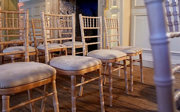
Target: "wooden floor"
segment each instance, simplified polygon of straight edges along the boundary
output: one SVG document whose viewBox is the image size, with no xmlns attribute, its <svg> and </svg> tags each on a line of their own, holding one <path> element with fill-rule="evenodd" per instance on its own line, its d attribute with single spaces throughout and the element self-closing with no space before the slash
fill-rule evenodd
<svg viewBox="0 0 180 112">
<path fill-rule="evenodd" d="M 109 107 L 108 86 L 108 81 L 107 83 L 104 87 L 104 91 L 105 105 L 106 112 L 157 112 L 157 108 L 155 91 L 155 87 L 153 81 L 153 69 L 149 68 L 144 68 L 144 77 L 145 83 L 143 84 L 140 83 L 139 70 L 139 66 L 135 66 L 134 71 L 134 92 L 130 92 L 129 95 L 125 94 L 125 86 L 123 72 L 121 77 L 118 76 L 117 73 L 114 73 L 113 80 L 113 107 Z M 77 112 L 100 112 L 99 96 L 98 85 L 98 81 L 95 81 L 84 86 L 84 93 L 82 97 L 77 97 Z M 60 111 L 63 112 L 70 112 L 71 110 L 70 88 L 70 77 L 58 76 L 57 81 L 58 99 L 59 97 Z M 24 93 L 13 95 L 11 98 L 11 103 L 12 105 L 17 104 L 27 99 L 27 94 L 25 91 Z M 53 112 L 52 98 L 50 96 L 47 100 L 46 105 L 46 112 Z M 30 110 L 28 105 L 24 107 L 11 111 L 14 112 L 29 112 Z M 35 104 L 37 105 L 36 106 L 37 112 L 39 112 L 40 102 L 40 101 Z M 33 91 L 35 97 L 39 95 L 38 91 Z M 179 76 L 177 75 L 178 80 L 180 80 L 180 74 Z M 178 85 L 176 85 L 177 89 Z M 79 88 L 77 88 L 78 92 Z M 51 88 L 50 85 L 49 88 Z"/>
</svg>

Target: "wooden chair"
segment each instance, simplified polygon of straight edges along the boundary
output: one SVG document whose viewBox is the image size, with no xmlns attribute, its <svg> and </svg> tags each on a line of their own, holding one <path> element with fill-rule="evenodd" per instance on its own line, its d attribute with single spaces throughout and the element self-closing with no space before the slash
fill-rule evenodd
<svg viewBox="0 0 180 112">
<path fill-rule="evenodd" d="M 24 45 L 23 51 L 19 51 L 17 52 L 23 54 L 24 57 L 25 55 L 25 61 L 27 62 L 19 62 L 0 65 L 0 72 L 1 70 L 0 77 L 0 94 L 2 97 L 2 112 L 9 112 L 14 109 L 30 104 L 31 110 L 33 112 L 35 111 L 35 105 L 33 102 L 37 101 L 42 99 L 42 106 L 41 111 L 44 111 L 45 107 L 45 103 L 44 102 L 46 97 L 49 96 L 53 96 L 53 100 L 54 110 L 55 112 L 59 112 L 58 100 L 56 86 L 56 70 L 50 66 L 45 64 L 33 62 L 29 62 L 29 39 L 28 35 L 29 29 L 29 16 L 28 11 L 23 12 L 11 11 L 0 11 L 0 14 L 6 14 L 2 16 L 0 16 L 0 33 L 1 37 L 13 37 L 15 36 L 9 33 L 15 31 L 16 33 L 15 37 L 21 36 L 23 35 Z M 28 91 L 28 101 L 23 101 L 25 102 L 10 107 L 10 96 L 24 91 Z M 42 96 L 36 98 L 32 98 L 32 89 L 42 86 L 46 87 L 46 85 L 51 83 L 52 85 L 52 92 L 48 93 L 45 88 Z M 7 15 L 9 18 L 11 14 L 16 14 L 20 16 L 24 16 L 24 20 L 19 23 L 21 18 L 21 17 L 17 18 L 13 17 L 14 18 L 7 19 Z M 16 52 L 9 52 L 4 54 L 8 55 L 13 55 L 18 53 Z M 9 26 L 10 24 L 8 23 L 17 23 L 12 25 L 15 25 L 13 26 Z M 17 30 L 21 31 L 22 34 L 18 34 Z M 0 53 L 0 55 L 5 55 L 2 53 Z M 7 43 L 1 41 L 1 43 Z M 9 34 L 8 36 L 5 35 Z M 5 20 L 3 19 L 6 18 Z"/>
<path fill-rule="evenodd" d="M 110 73 L 104 73 L 104 75 L 108 75 L 109 77 L 109 90 L 110 96 L 109 94 L 110 100 L 110 106 L 112 106 L 112 98 L 113 100 L 112 91 L 112 72 L 118 70 L 123 67 L 124 68 L 125 80 L 126 89 L 126 93 L 128 93 L 128 83 L 126 69 L 126 64 L 127 54 L 119 51 L 118 50 L 102 49 L 102 17 L 96 17 L 82 16 L 80 13 L 79 18 L 80 16 L 80 21 L 81 35 L 83 39 L 84 46 L 83 46 L 86 50 L 84 51 L 84 55 L 88 54 L 86 55 L 89 57 L 93 57 L 101 60 L 104 66 L 107 65 L 108 65 L 108 71 Z M 88 50 L 86 46 L 90 46 L 91 45 L 99 45 L 99 50 L 90 51 L 90 53 Z M 85 32 L 89 30 L 95 30 L 93 31 L 97 33 L 96 34 L 90 35 L 86 34 Z M 86 40 L 91 38 L 97 38 L 97 41 L 95 42 L 91 42 L 87 43 Z M 116 64 L 123 60 L 123 66 L 112 66 L 113 64 L 118 65 Z M 106 71 L 106 70 L 107 69 L 103 70 Z"/>
<path fill-rule="evenodd" d="M 119 26 L 120 24 L 117 18 L 104 18 L 105 24 L 106 43 L 106 47 L 109 49 L 113 49 L 121 51 L 126 53 L 129 57 L 129 60 L 128 58 L 130 65 L 130 71 L 131 87 L 131 91 L 133 91 L 133 62 L 139 62 L 140 66 L 140 71 L 141 81 L 143 84 L 143 73 L 142 56 L 142 50 L 143 49 L 132 46 L 120 46 L 120 29 L 119 31 L 120 26 Z M 139 56 L 139 59 L 133 60 L 133 57 L 137 57 L 135 56 Z"/>
<path fill-rule="evenodd" d="M 1 25 L 0 45 L 1 47 L 1 55 L 3 59 L 2 61 L 4 61 L 4 57 L 9 58 L 10 58 L 13 63 L 15 58 L 20 58 L 24 57 L 23 53 L 20 53 L 25 51 L 23 44 L 25 40 L 24 40 L 25 38 L 23 34 L 24 34 L 24 30 L 23 25 L 24 27 L 25 16 L 24 18 L 23 14 L 14 12 L 15 11 L 0 11 L 1 19 L 0 17 Z M 36 55 L 36 51 L 35 48 L 30 46 L 29 48 L 30 56 L 32 55 Z M 19 26 L 21 27 L 18 27 Z M 9 55 L 10 54 L 12 55 Z"/>
<path fill-rule="evenodd" d="M 81 56 L 75 56 L 75 52 L 72 53 L 74 55 L 72 56 L 62 56 L 49 59 L 49 49 L 47 44 L 49 40 L 47 34 L 49 29 L 54 30 L 65 29 L 60 25 L 57 26 L 53 25 L 49 26 L 48 23 L 60 23 L 64 21 L 61 17 L 65 17 L 65 16 L 69 18 L 72 17 L 69 20 L 71 26 L 68 27 L 70 28 L 67 28 L 72 30 L 72 40 L 73 48 L 71 48 L 75 51 L 75 16 L 74 14 L 70 15 L 66 15 L 50 14 L 44 14 L 42 11 L 42 19 L 43 33 L 45 52 L 45 59 L 46 63 L 50 64 L 51 66 L 55 67 L 59 74 L 60 75 L 67 75 L 71 77 L 71 96 L 72 108 L 72 112 L 76 112 L 76 90 L 75 88 L 82 85 L 95 80 L 98 79 L 99 79 L 99 84 L 100 98 L 101 108 L 101 112 L 105 112 L 104 107 L 103 88 L 102 84 L 101 67 L 101 61 L 98 59 L 93 58 L 89 57 Z M 84 75 L 88 75 L 86 74 L 94 71 L 95 73 L 96 71 L 98 76 L 82 83 L 76 84 L 76 76 L 80 75 L 80 76 Z M 52 18 L 50 19 L 47 21 L 48 18 Z M 58 39 L 61 40 L 61 38 Z"/>
<path fill-rule="evenodd" d="M 39 46 L 44 43 L 43 42 L 42 25 L 41 20 L 42 19 L 32 18 L 30 22 L 31 24 L 31 34 L 30 34 L 32 37 L 34 42 L 34 46 L 37 50 L 37 59 L 39 62 L 39 56 L 40 58 L 41 54 L 39 54 L 38 50 L 38 46 Z M 44 55 L 43 53 L 42 55 Z"/>
<path fill-rule="evenodd" d="M 179 13 L 178 13 L 180 10 L 180 5 L 179 1 L 171 0 L 165 0 L 164 5 L 165 6 L 164 9 L 166 17 L 166 22 L 167 32 L 167 36 L 170 38 L 179 37 L 180 35 L 179 19 Z"/>
<path fill-rule="evenodd" d="M 42 36 L 42 28 L 41 19 L 37 19 L 33 18 L 31 21 L 32 27 L 32 29 L 34 41 L 36 43 L 35 46 L 36 47 L 37 47 L 41 44 L 43 40 L 41 39 L 43 39 Z M 71 30 L 65 29 L 64 30 L 60 30 L 59 33 L 59 37 L 62 38 L 68 37 L 72 34 Z M 64 41 L 61 41 L 61 44 L 66 45 L 64 46 L 68 46 L 67 47 L 72 49 L 72 41 L 67 41 L 68 40 Z M 78 48 L 82 48 L 83 46 L 82 42 L 78 41 L 75 41 L 75 46 L 76 50 Z M 65 27 L 69 27 L 67 23 L 69 20 L 68 18 L 68 20 L 63 22 L 64 23 L 61 23 L 61 26 L 65 28 Z M 79 52 L 75 51 L 76 54 L 82 54 L 82 52 Z M 67 17 L 62 18 L 64 17 L 61 18 L 65 20 Z M 60 23 L 58 23 L 59 24 L 60 26 Z"/>
<path fill-rule="evenodd" d="M 180 4 L 179 0 L 154 0 L 156 1 L 148 0 L 144 0 L 146 5 L 148 17 L 149 26 L 150 34 L 150 40 L 152 51 L 154 63 L 154 70 L 155 72 L 154 79 L 156 86 L 156 93 L 158 105 L 158 111 L 161 112 L 175 112 L 179 111 L 175 109 L 175 106 L 174 95 L 176 99 L 176 97 L 180 92 L 176 92 L 176 94 L 174 94 L 174 85 L 173 87 L 174 81 L 174 75 L 173 75 L 176 71 L 180 70 L 180 66 L 179 65 L 172 69 L 171 58 L 170 54 L 169 38 L 180 37 L 179 26 L 179 16 Z"/>
<path fill-rule="evenodd" d="M 180 7 L 180 1 L 170 0 L 165 0 L 163 4 L 164 8 L 165 16 L 166 25 L 167 29 L 166 35 L 169 39 L 170 38 L 180 37 L 180 28 L 179 26 L 180 22 L 179 18 L 180 14 L 179 15 Z M 172 107 L 168 107 L 168 108 L 173 110 L 174 108 L 174 111 L 179 111 L 179 106 L 180 108 L 179 102 L 180 96 L 180 92 L 179 87 L 174 93 L 174 101 L 168 102 L 171 103 L 172 106 L 175 101 L 176 105 L 176 109 L 171 106 Z M 173 75 L 180 70 L 180 64 L 178 63 L 177 62 L 175 66 L 172 70 L 172 75 Z M 165 94 L 168 95 L 169 97 L 173 97 L 169 95 L 171 94 Z M 170 67 L 170 65 L 166 65 L 166 67 Z M 172 89 L 169 87 L 167 87 L 167 89 Z M 170 72 L 168 75 L 172 76 L 171 75 Z M 164 103 L 163 101 L 162 103 Z"/>
</svg>

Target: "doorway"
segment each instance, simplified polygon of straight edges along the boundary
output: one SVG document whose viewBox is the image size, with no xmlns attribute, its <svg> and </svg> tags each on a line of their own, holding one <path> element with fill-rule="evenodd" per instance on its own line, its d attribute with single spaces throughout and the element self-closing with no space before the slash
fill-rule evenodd
<svg viewBox="0 0 180 112">
<path fill-rule="evenodd" d="M 77 36 L 76 34 L 77 39 L 79 38 L 83 38 L 81 36 L 80 30 L 79 15 L 80 14 L 82 14 L 84 16 L 98 16 L 98 0 L 76 0 L 76 28 L 77 34 L 76 32 Z M 91 30 L 84 32 L 88 34 L 84 34 L 87 35 L 96 35 L 97 33 L 97 31 L 95 30 Z M 91 51 L 97 49 L 97 45 L 92 45 L 88 46 L 88 51 Z M 92 38 L 94 39 L 87 39 L 86 42 L 88 43 L 92 42 L 96 42 L 97 40 L 97 38 Z"/>
</svg>

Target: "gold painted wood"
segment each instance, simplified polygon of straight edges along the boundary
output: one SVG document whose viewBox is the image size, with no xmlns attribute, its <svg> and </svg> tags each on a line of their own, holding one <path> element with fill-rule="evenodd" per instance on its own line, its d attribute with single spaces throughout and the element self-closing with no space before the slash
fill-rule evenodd
<svg viewBox="0 0 180 112">
<path fill-rule="evenodd" d="M 36 48 L 42 43 L 43 43 L 43 37 L 42 28 L 42 24 L 41 19 L 33 18 L 31 21 L 32 27 L 33 37 Z M 72 30 L 72 28 L 68 27 L 64 27 L 64 25 L 61 29 L 61 27 L 55 28 L 46 28 L 46 30 L 51 30 L 49 31 L 55 30 L 59 30 L 59 35 L 61 35 L 61 38 L 51 38 L 46 41 L 50 42 L 55 41 L 60 41 L 60 42 L 62 45 L 64 40 L 64 42 L 68 41 L 67 42 L 72 40 L 72 37 L 75 37 L 75 33 L 73 32 L 74 33 L 70 32 L 63 32 L 64 29 L 64 31 L 67 30 Z M 75 43 L 75 48 L 73 51 L 72 49 L 72 54 L 82 54 L 82 52 L 77 52 L 75 49 L 77 48 L 81 48 L 84 46 L 80 45 L 76 45 Z M 73 22 L 71 23 L 75 25 L 75 23 L 74 19 L 71 20 L 60 20 L 65 23 L 63 24 L 66 24 L 66 22 Z M 71 37 L 69 36 L 65 38 L 63 38 L 63 35 L 74 35 Z M 71 49 L 74 47 L 70 46 L 66 46 L 67 48 L 71 48 Z M 44 52 L 44 50 L 39 50 L 40 52 Z M 67 17 L 72 17 L 68 15 L 67 15 Z M 49 35 L 51 34 L 46 33 Z M 47 15 L 49 15 L 48 13 Z M 53 13 L 52 15 L 54 15 Z"/>
<path fill-rule="evenodd" d="M 29 45 L 29 21 L 29 12 L 27 11 L 23 12 L 13 11 L 2 11 L 1 9 L 0 13 L 1 17 L 0 18 L 1 24 L 0 29 L 0 33 L 1 43 L 0 41 L 1 46 L 1 50 L 0 54 L 5 56 L 8 55 L 14 55 L 15 59 L 17 57 L 23 57 L 25 54 L 25 61 L 29 61 L 29 54 L 31 55 L 35 55 L 37 53 L 33 52 L 29 53 L 29 52 L 25 52 L 23 51 L 21 55 L 19 55 L 20 51 L 19 51 L 4 53 L 3 50 L 9 46 L 22 46 L 24 43 L 24 49 L 28 51 Z M 14 54 L 17 52 L 18 55 Z M 13 40 L 14 38 L 16 39 L 15 41 Z M 18 38 L 18 39 L 15 38 L 19 37 Z"/>
<path fill-rule="evenodd" d="M 89 52 L 87 48 L 88 48 L 89 45 L 98 45 L 99 50 L 103 49 L 102 48 L 103 39 L 102 34 L 103 33 L 102 26 L 102 17 L 100 16 L 98 17 L 84 16 L 81 14 L 79 15 L 80 21 L 81 35 L 83 40 L 84 46 L 82 47 L 86 50 L 84 50 L 84 55 L 87 55 L 88 51 Z M 107 69 L 109 70 L 107 74 L 106 70 L 103 71 L 104 75 L 109 75 L 109 98 L 110 106 L 112 106 L 112 101 L 113 97 L 112 92 L 112 72 L 116 70 L 118 70 L 125 67 L 121 67 L 125 65 L 120 66 L 120 64 L 118 67 L 114 68 L 115 67 L 111 65 L 116 65 L 116 64 L 121 62 L 119 61 L 126 61 L 128 57 L 126 56 L 122 56 L 122 57 L 111 59 L 105 59 L 107 60 L 101 59 L 101 60 L 103 64 L 103 68 Z M 96 30 L 97 32 L 97 34 L 95 35 L 88 35 L 84 33 L 88 30 Z M 96 37 L 97 38 L 97 42 L 92 42 L 86 43 L 86 40 L 88 36 L 88 39 L 91 39 Z M 128 86 L 126 86 L 126 92 L 128 92 Z M 125 71 L 124 73 L 126 73 Z M 105 76 L 103 77 L 105 78 Z M 105 80 L 107 79 L 103 79 Z M 127 81 L 127 79 L 125 80 Z M 127 82 L 125 83 L 127 84 Z"/>
<path fill-rule="evenodd" d="M 43 99 L 48 96 L 52 96 L 57 97 L 57 91 L 56 91 L 54 86 L 53 88 L 53 92 L 46 94 L 46 96 L 42 96 L 37 98 L 31 99 L 29 100 L 14 106 L 10 107 L 8 101 L 9 103 L 9 98 L 7 99 L 5 99 L 3 97 L 6 96 L 4 97 L 8 97 L 13 94 L 14 94 L 28 90 L 44 85 L 51 83 L 56 83 L 54 82 L 56 78 L 56 74 L 55 73 L 52 77 L 45 79 L 32 83 L 16 87 L 12 88 L 2 89 L 0 89 L 0 95 L 2 95 L 2 98 L 3 99 L 4 99 L 3 104 L 4 106 L 3 105 L 4 109 L 3 107 L 4 112 L 6 112 L 23 106 L 29 104 L 33 104 L 33 102 Z M 58 107 L 58 102 L 56 98 L 53 102 L 57 105 L 54 106 L 54 109 L 55 107 L 57 111 L 55 112 L 59 112 Z"/>
<path fill-rule="evenodd" d="M 70 15 L 66 15 L 50 14 L 44 14 L 42 11 L 41 20 L 42 18 L 43 36 L 45 48 L 45 57 L 46 63 L 50 63 L 48 62 L 52 59 L 49 58 L 50 53 L 47 45 L 50 38 L 54 37 L 54 34 L 52 33 L 56 33 L 61 34 L 62 32 L 60 31 L 61 29 L 66 30 L 72 29 L 72 36 L 71 40 L 73 44 L 72 48 L 73 50 L 72 55 L 76 56 L 75 55 L 75 20 L 75 16 L 74 14 Z M 76 112 L 76 86 L 80 86 L 87 83 L 91 82 L 97 79 L 102 80 L 101 75 L 101 64 L 91 67 L 88 67 L 84 69 L 80 70 L 63 70 L 59 68 L 56 68 L 58 75 L 66 75 L 71 76 L 71 94 L 72 112 Z M 83 83 L 76 84 L 76 76 L 79 75 L 83 76 L 90 72 L 92 72 L 95 71 L 97 72 L 97 77 L 89 80 Z M 101 112 L 105 112 L 103 99 L 103 93 L 102 82 L 101 80 L 99 84 L 100 90 L 100 96 Z M 63 25 L 65 26 L 70 23 L 69 22 L 65 23 L 63 22 L 66 20 L 62 21 L 61 22 L 61 18 L 67 18 L 67 21 L 70 16 L 72 19 L 72 25 L 67 28 L 68 27 L 63 27 Z M 53 32 L 54 30 L 58 30 L 58 32 Z M 55 41 L 59 40 L 62 41 L 62 39 L 58 39 Z M 55 20 L 52 22 L 51 19 Z M 55 24 L 53 24 L 53 22 L 57 23 Z M 62 49 L 58 49 L 59 51 Z M 50 33 L 50 35 L 47 34 Z"/>
<path fill-rule="evenodd" d="M 48 96 L 53 96 L 54 98 L 53 103 L 54 101 L 54 108 L 55 112 L 59 112 L 58 102 L 57 98 L 57 94 L 55 82 L 56 78 L 56 74 L 52 74 L 52 76 L 46 79 L 41 80 L 27 84 L 21 85 L 16 87 L 6 88 L 1 88 L 0 90 L 0 94 L 2 97 L 2 111 L 5 112 L 9 112 L 14 109 L 21 107 L 25 105 L 30 104 L 31 109 L 33 112 L 34 108 L 34 104 L 33 102 L 43 99 Z M 10 11 L 0 11 L 1 18 L 0 19 L 1 23 L 2 23 L 1 27 L 4 29 L 2 30 L 1 28 L 0 32 L 0 36 L 4 39 L 1 39 L 1 41 L 8 41 L 8 39 L 6 39 L 7 38 L 9 33 L 13 33 L 9 31 L 14 31 L 19 30 L 15 33 L 18 35 L 20 35 L 20 38 L 22 38 L 24 44 L 25 50 L 26 51 L 20 52 L 5 53 L 4 55 L 0 54 L 3 56 L 6 55 L 15 55 L 15 53 L 19 55 L 19 53 L 24 54 L 21 56 L 24 56 L 26 62 L 29 62 L 29 55 L 30 57 L 31 53 L 29 53 L 29 32 L 28 34 L 29 28 L 29 21 L 28 17 L 29 17 L 28 13 L 30 12 L 26 11 L 22 12 Z M 52 83 L 53 89 L 53 91 L 43 96 L 42 96 L 32 99 L 32 94 L 31 89 L 48 84 L 51 83 Z M 28 98 L 29 100 L 16 105 L 11 107 L 10 104 L 10 96 L 17 93 L 24 92 L 24 91 L 28 91 Z M 15 40 L 12 44 L 16 46 L 17 44 Z M 2 34 L 8 35 L 5 37 L 3 37 L 2 36 Z M 17 16 L 14 15 L 18 14 L 17 15 Z M 12 15 L 14 16 L 9 16 Z M 10 17 L 12 18 L 9 18 Z M 2 22 L 3 21 L 3 24 Z"/>
<path fill-rule="evenodd" d="M 111 49 L 114 47 L 119 46 L 120 48 L 120 38 L 119 23 L 118 19 L 112 18 L 104 18 L 105 23 L 106 43 L 106 48 Z M 130 71 L 131 87 L 131 91 L 133 91 L 133 62 L 139 62 L 140 64 L 140 69 L 141 73 L 140 71 L 141 80 L 142 84 L 144 82 L 143 79 L 142 61 L 142 52 L 144 51 L 140 50 L 138 51 L 137 51 L 134 53 L 127 53 L 127 54 L 129 57 L 129 59 L 128 59 L 130 63 Z M 133 60 L 134 55 L 135 56 L 139 56 L 139 59 L 135 60 Z"/>
</svg>

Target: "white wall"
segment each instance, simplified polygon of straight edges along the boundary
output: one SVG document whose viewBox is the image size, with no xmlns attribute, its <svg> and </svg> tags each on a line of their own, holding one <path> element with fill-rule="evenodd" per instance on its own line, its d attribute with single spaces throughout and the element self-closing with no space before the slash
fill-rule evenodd
<svg viewBox="0 0 180 112">
<path fill-rule="evenodd" d="M 147 15 L 144 3 L 144 0 L 132 0 L 131 7 L 131 36 L 130 41 L 131 39 L 131 45 L 132 45 L 143 48 L 144 49 L 143 56 L 143 62 L 144 66 L 151 67 L 153 67 L 153 62 L 151 48 L 149 38 L 149 30 L 148 26 Z M 180 38 L 176 38 L 176 39 L 171 40 L 170 45 L 171 58 L 172 64 L 175 64 L 180 63 Z M 159 55 L 161 55 L 160 53 Z"/>
<path fill-rule="evenodd" d="M 21 7 L 26 10 L 28 9 L 29 11 L 30 18 L 39 18 L 42 11 L 45 11 L 45 0 L 29 0 L 31 1 L 24 2 L 24 7 Z"/>
</svg>

